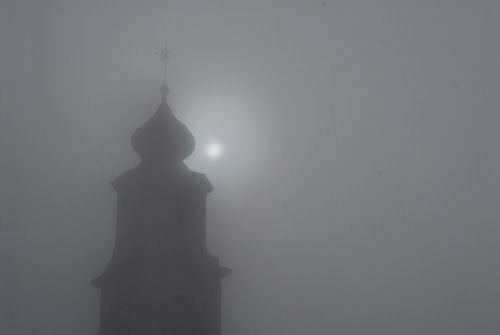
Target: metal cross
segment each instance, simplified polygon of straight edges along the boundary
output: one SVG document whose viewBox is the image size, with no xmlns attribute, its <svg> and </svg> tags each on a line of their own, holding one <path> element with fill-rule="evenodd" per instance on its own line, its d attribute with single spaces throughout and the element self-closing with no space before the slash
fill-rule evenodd
<svg viewBox="0 0 500 335">
<path fill-rule="evenodd" d="M 164 81 L 164 85 L 166 85 L 167 65 L 168 62 L 176 58 L 174 57 L 172 57 L 170 53 L 167 49 L 167 45 L 165 42 L 164 48 L 159 50 L 155 52 L 155 55 L 158 55 L 164 63 L 164 78 L 163 76 Z"/>
</svg>

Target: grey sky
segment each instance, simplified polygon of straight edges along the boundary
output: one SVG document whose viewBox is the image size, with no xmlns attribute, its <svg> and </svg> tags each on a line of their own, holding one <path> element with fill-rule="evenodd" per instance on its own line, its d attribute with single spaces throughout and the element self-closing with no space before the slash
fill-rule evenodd
<svg viewBox="0 0 500 335">
<path fill-rule="evenodd" d="M 0 334 L 96 334 L 99 293 L 88 284 L 109 259 L 114 233 L 114 195 L 107 182 L 138 161 L 129 144 L 131 132 L 153 113 L 160 101 L 162 64 L 153 54 L 166 40 L 177 59 L 169 65 L 170 103 L 175 113 L 192 129 L 201 150 L 191 162 L 192 167 L 209 175 L 216 189 L 209 199 L 210 246 L 234 272 L 224 283 L 224 334 L 499 334 L 500 325 L 500 1 L 361 0 L 323 1 L 53 1 L 0 1 Z M 210 136 L 217 136 L 230 150 L 216 162 L 206 161 L 201 152 Z"/>
</svg>

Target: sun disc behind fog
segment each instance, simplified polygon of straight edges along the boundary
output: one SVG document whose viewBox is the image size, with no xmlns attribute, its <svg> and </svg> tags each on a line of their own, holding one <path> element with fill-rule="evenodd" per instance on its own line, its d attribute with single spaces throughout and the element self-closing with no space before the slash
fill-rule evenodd
<svg viewBox="0 0 500 335">
<path fill-rule="evenodd" d="M 190 169 L 204 173 L 217 188 L 236 189 L 253 182 L 258 174 L 262 173 L 261 166 L 263 162 L 263 157 L 267 147 L 264 143 L 264 138 L 267 133 L 267 124 L 255 116 L 262 110 L 266 110 L 257 103 L 248 99 L 243 95 L 229 89 L 219 92 L 214 92 L 203 88 L 199 93 L 193 92 L 184 100 L 185 105 L 178 106 L 178 110 L 186 111 L 183 121 L 194 136 L 197 144 L 193 153 L 185 162 Z"/>
<path fill-rule="evenodd" d="M 220 158 L 223 153 L 224 152 L 223 147 L 220 143 L 216 141 L 213 141 L 209 143 L 206 148 L 205 153 L 207 157 L 213 160 Z"/>
</svg>

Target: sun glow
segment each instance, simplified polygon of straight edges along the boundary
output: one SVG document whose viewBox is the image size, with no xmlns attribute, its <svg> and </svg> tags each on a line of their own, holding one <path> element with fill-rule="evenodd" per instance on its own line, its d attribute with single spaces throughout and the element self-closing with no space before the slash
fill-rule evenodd
<svg viewBox="0 0 500 335">
<path fill-rule="evenodd" d="M 219 189 L 236 189 L 253 182 L 262 171 L 261 167 L 268 145 L 265 145 L 267 132 L 267 125 L 266 120 L 261 120 L 262 111 L 268 110 L 255 101 L 251 101 L 241 94 L 228 89 L 220 92 L 206 89 L 204 85 L 202 90 L 198 93 L 192 92 L 184 100 L 184 104 L 179 105 L 177 110 L 185 111 L 181 118 L 195 138 L 197 145 L 194 152 L 185 162 L 190 169 L 206 174 L 212 183 Z"/>
<path fill-rule="evenodd" d="M 207 156 L 208 157 L 214 160 L 219 158 L 223 153 L 223 148 L 221 144 L 215 141 L 213 141 L 206 147 L 206 151 L 205 152 Z"/>
</svg>

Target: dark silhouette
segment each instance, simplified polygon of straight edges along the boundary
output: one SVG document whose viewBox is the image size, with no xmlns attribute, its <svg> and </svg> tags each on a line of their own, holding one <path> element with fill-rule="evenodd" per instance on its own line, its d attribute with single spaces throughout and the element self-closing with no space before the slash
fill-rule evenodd
<svg viewBox="0 0 500 335">
<path fill-rule="evenodd" d="M 205 200 L 212 187 L 205 175 L 191 171 L 181 162 L 192 153 L 195 145 L 193 137 L 184 124 L 175 118 L 166 102 L 167 88 L 164 81 L 162 88 L 162 102 L 155 114 L 142 126 L 136 130 L 132 137 L 132 145 L 142 161 L 139 165 L 123 174 L 111 183 L 118 195 L 116 238 L 112 257 L 103 274 L 93 280 L 92 284 L 101 290 L 100 335 L 141 335 L 192 334 L 217 335 L 221 333 L 221 279 L 231 271 L 218 265 L 218 259 L 208 254 L 205 238 Z"/>
</svg>

